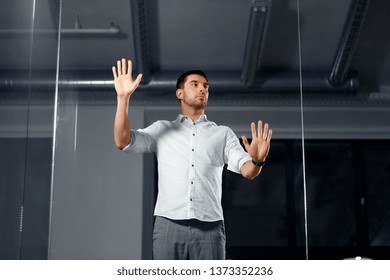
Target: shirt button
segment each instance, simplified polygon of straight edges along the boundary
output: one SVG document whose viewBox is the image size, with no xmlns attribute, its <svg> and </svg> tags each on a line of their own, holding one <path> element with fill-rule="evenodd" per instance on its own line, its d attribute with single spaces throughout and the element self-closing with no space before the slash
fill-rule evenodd
<svg viewBox="0 0 390 280">
<path fill-rule="evenodd" d="M 192 164 L 192 167 L 194 167 L 194 164 Z"/>
<path fill-rule="evenodd" d="M 194 149 L 191 150 L 194 151 Z"/>
<path fill-rule="evenodd" d="M 195 134 L 192 135 L 195 136 Z"/>
<path fill-rule="evenodd" d="M 192 124 L 195 125 L 195 123 Z"/>
<path fill-rule="evenodd" d="M 190 201 L 193 201 L 192 197 L 191 199 L 190 197 Z"/>
</svg>

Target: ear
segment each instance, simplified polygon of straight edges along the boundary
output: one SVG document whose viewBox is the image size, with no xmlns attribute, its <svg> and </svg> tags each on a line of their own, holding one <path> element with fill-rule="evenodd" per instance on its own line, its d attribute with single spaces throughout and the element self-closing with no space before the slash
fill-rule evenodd
<svg viewBox="0 0 390 280">
<path fill-rule="evenodd" d="M 182 100 L 183 99 L 182 95 L 183 97 L 183 90 L 181 89 L 177 89 L 176 91 L 176 95 L 179 100 Z"/>
</svg>

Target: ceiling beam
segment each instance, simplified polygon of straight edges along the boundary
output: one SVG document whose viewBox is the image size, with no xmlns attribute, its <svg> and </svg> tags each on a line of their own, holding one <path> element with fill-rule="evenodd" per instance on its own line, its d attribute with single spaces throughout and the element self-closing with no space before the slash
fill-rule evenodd
<svg viewBox="0 0 390 280">
<path fill-rule="evenodd" d="M 53 30 L 57 32 L 58 32 L 59 20 L 60 4 L 61 6 L 60 0 L 47 0 L 49 6 L 51 19 L 53 24 Z"/>
</svg>

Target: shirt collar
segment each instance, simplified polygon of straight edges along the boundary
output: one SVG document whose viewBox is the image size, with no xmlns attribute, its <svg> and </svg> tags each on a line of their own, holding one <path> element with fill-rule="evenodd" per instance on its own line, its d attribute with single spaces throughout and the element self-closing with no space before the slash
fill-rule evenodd
<svg viewBox="0 0 390 280">
<path fill-rule="evenodd" d="M 189 117 L 185 115 L 179 114 L 176 120 L 180 122 L 181 123 L 182 123 L 187 120 L 191 122 L 192 124 L 192 120 Z M 194 123 L 197 124 L 203 122 L 208 122 L 208 120 L 206 114 L 202 114 Z"/>
</svg>

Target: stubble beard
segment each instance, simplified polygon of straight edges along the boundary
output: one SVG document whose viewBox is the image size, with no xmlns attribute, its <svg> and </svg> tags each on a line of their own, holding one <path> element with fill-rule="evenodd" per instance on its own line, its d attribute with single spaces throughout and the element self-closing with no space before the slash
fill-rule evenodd
<svg viewBox="0 0 390 280">
<path fill-rule="evenodd" d="M 187 105 L 185 106 L 191 107 L 197 110 L 201 110 L 206 108 L 208 102 L 207 99 L 196 99 L 198 98 L 191 100 L 181 100 Z"/>
<path fill-rule="evenodd" d="M 193 105 L 194 108 L 197 109 L 205 109 L 207 105 L 207 101 L 205 100 L 203 101 L 195 101 Z"/>
</svg>

